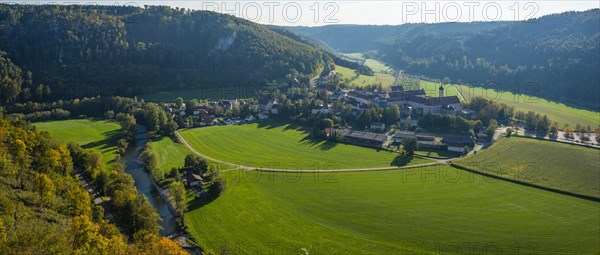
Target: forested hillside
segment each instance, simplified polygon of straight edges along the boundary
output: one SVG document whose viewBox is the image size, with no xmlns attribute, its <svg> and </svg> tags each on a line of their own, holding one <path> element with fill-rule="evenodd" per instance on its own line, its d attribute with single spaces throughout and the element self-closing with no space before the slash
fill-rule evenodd
<svg viewBox="0 0 600 255">
<path fill-rule="evenodd" d="M 348 25 L 317 27 L 294 27 L 293 29 L 307 36 L 324 41 L 333 49 L 343 52 L 368 52 L 376 57 L 410 74 L 420 75 L 440 79 L 447 77 L 454 82 L 470 83 L 476 85 L 491 83 L 497 84 L 495 88 L 539 96 L 568 103 L 599 109 L 600 93 L 600 9 L 596 9 L 584 12 L 570 12 L 546 16 L 525 22 L 465 23 L 423 24 L 409 24 L 397 26 L 360 26 Z"/>
<path fill-rule="evenodd" d="M 138 8 L 134 7 L 96 6 L 9 5 L 2 3 L 0 10 L 0 50 L 6 52 L 5 57 L 22 69 L 24 76 L 31 72 L 26 79 L 21 98 L 29 100 L 33 98 L 39 85 L 43 85 L 42 94 L 48 89 L 45 99 L 60 99 L 101 95 L 119 95 L 130 96 L 153 91 L 186 88 L 197 88 L 210 83 L 232 85 L 280 80 L 295 70 L 301 75 L 315 74 L 332 59 L 330 55 L 321 50 L 274 32 L 264 26 L 230 16 L 211 12 L 155 7 Z M 16 101 L 15 89 L 6 89 L 10 95 L 3 93 L 4 101 Z"/>
<path fill-rule="evenodd" d="M 120 229 L 105 219 L 103 207 L 92 205 L 91 197 L 74 174 L 75 169 L 85 168 L 87 174 L 93 167 L 94 157 L 88 152 L 73 144 L 61 144 L 51 138 L 47 132 L 38 132 L 28 123 L 18 119 L 4 116 L 0 112 L 0 254 L 165 254 L 186 254 L 174 241 L 158 236 L 157 216 L 149 217 L 156 214 L 145 198 L 137 194 L 130 176 L 119 170 L 112 170 L 107 176 L 106 195 L 112 198 L 110 207 L 114 216 L 119 220 L 131 224 L 122 224 Z M 134 214 L 126 210 L 136 210 Z M 121 210 L 129 212 L 124 214 Z M 119 230 L 129 235 L 122 234 Z M 134 229 L 135 233 L 129 230 Z"/>
</svg>

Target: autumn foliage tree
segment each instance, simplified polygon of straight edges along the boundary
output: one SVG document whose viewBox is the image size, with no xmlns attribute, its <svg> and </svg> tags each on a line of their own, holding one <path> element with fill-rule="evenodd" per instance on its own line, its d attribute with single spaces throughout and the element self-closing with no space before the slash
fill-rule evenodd
<svg viewBox="0 0 600 255">
<path fill-rule="evenodd" d="M 37 132 L 27 123 L 19 120 L 5 118 L 0 112 L 0 254 L 146 254 L 150 255 L 169 254 L 186 254 L 175 242 L 158 238 L 159 216 L 144 195 L 137 193 L 130 175 L 116 169 L 109 174 L 106 182 L 107 194 L 111 196 L 112 212 L 119 223 L 124 222 L 123 228 L 132 236 L 124 236 L 115 226 L 104 219 L 103 210 L 92 210 L 91 197 L 71 170 L 74 165 L 88 170 L 87 162 L 91 164 L 91 169 L 104 169 L 101 156 L 92 156 L 76 144 L 62 145 L 50 137 L 48 133 Z M 152 240 L 152 243 L 142 243 L 143 240 Z M 134 239 L 137 243 L 128 243 Z"/>
</svg>

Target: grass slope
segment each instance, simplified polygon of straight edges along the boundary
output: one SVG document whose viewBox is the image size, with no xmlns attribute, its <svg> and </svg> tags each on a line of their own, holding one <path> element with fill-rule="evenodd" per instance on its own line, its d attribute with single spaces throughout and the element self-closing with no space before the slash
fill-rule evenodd
<svg viewBox="0 0 600 255">
<path fill-rule="evenodd" d="M 174 142 L 171 138 L 162 136 L 152 139 L 152 147 L 158 159 L 158 168 L 165 174 L 169 173 L 173 167 L 179 168 L 184 166 L 184 160 L 187 155 L 191 153 L 186 146 L 180 143 Z"/>
<path fill-rule="evenodd" d="M 305 250 L 312 254 L 470 254 L 474 251 L 483 254 L 597 254 L 600 243 L 600 203 L 570 197 L 484 177 L 445 166 L 438 166 L 418 169 L 318 175 L 309 173 L 293 174 L 258 172 L 226 172 L 227 188 L 221 197 L 207 204 L 192 203 L 185 219 L 191 233 L 205 247 L 215 251 L 226 247 L 232 254 L 305 254 Z"/>
<path fill-rule="evenodd" d="M 546 114 L 553 122 L 558 122 L 560 127 L 567 123 L 574 127 L 578 123 L 584 126 L 590 125 L 593 128 L 600 126 L 600 112 L 596 112 L 583 109 L 574 108 L 560 103 L 550 101 L 536 97 L 516 94 L 506 91 L 498 91 L 491 89 L 487 89 L 463 85 L 451 85 L 446 87 L 445 93 L 448 95 L 457 95 L 461 101 L 469 101 L 475 97 L 482 97 L 512 106 L 517 110 L 525 112 L 532 111 L 542 114 Z M 428 95 L 436 97 L 438 93 L 439 83 L 422 81 L 421 85 Z"/>
<path fill-rule="evenodd" d="M 295 169 L 333 169 L 387 167 L 391 166 L 398 154 L 385 151 L 349 145 L 314 139 L 309 133 L 299 126 L 271 121 L 264 121 L 250 124 L 200 128 L 185 130 L 179 133 L 199 152 L 210 157 L 228 162 L 251 166 L 259 166 L 272 168 Z M 415 158 L 409 164 L 415 164 L 429 162 L 423 159 Z"/>
<path fill-rule="evenodd" d="M 552 188 L 596 197 L 600 197 L 600 150 L 573 145 L 526 138 L 513 137 L 502 139 L 489 148 L 460 160 L 455 161 L 454 163 L 474 170 Z"/>
<path fill-rule="evenodd" d="M 101 152 L 105 163 L 109 163 L 114 159 L 117 141 L 122 138 L 119 124 L 115 122 L 105 121 L 99 121 L 87 119 L 75 119 L 71 120 L 66 120 L 35 123 L 33 124 L 40 130 L 49 132 L 54 138 L 62 142 L 67 143 L 72 141 L 77 143 L 85 149 L 96 149 Z"/>
<path fill-rule="evenodd" d="M 393 72 L 393 69 L 389 66 L 382 62 L 375 59 L 370 58 L 366 58 L 364 54 L 362 53 L 342 53 L 342 57 L 343 56 L 350 60 L 358 62 L 362 62 L 365 66 L 367 66 L 377 73 L 386 73 Z"/>
</svg>

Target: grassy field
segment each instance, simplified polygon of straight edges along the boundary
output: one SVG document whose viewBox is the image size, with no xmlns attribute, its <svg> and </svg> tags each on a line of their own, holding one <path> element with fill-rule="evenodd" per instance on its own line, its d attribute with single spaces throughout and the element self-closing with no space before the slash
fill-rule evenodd
<svg viewBox="0 0 600 255">
<path fill-rule="evenodd" d="M 351 79 L 350 85 L 356 86 L 360 87 L 375 84 L 379 84 L 381 83 L 383 87 L 388 87 L 395 82 L 395 77 L 389 74 L 375 73 L 375 76 L 359 75 L 357 78 L 354 70 L 344 67 L 340 66 L 336 66 L 336 72 L 342 74 L 344 78 L 348 78 Z"/>
<path fill-rule="evenodd" d="M 489 148 L 460 160 L 455 161 L 454 163 L 471 169 L 504 177 L 552 188 L 596 197 L 600 197 L 600 150 L 554 142 L 515 137 L 510 137 L 501 140 Z"/>
<path fill-rule="evenodd" d="M 191 153 L 186 146 L 180 143 L 174 142 L 171 138 L 162 136 L 152 139 L 152 147 L 158 159 L 158 166 L 161 171 L 166 174 L 174 167 L 179 168 L 184 166 L 184 162 L 185 156 Z"/>
<path fill-rule="evenodd" d="M 578 123 L 584 126 L 590 125 L 592 128 L 600 126 L 600 112 L 595 112 L 587 110 L 571 107 L 564 104 L 558 103 L 535 97 L 515 94 L 507 91 L 500 92 L 492 89 L 487 89 L 463 85 L 451 85 L 446 87 L 445 91 L 446 95 L 457 95 L 461 100 L 467 102 L 476 97 L 482 97 L 512 106 L 517 110 L 526 112 L 533 111 L 541 114 L 545 114 L 554 122 L 558 122 L 560 127 L 567 123 L 574 127 Z M 439 84 L 434 82 L 422 81 L 421 85 L 428 95 L 433 96 L 437 96 L 438 92 Z"/>
<path fill-rule="evenodd" d="M 418 150 L 420 151 L 415 151 L 416 156 L 417 155 L 429 157 L 442 159 L 453 158 L 458 157 L 462 155 L 462 153 L 453 152 L 449 151 L 433 150 Z"/>
<path fill-rule="evenodd" d="M 116 122 L 104 121 L 98 121 L 87 119 L 77 119 L 73 120 L 68 120 L 34 123 L 35 126 L 40 130 L 47 131 L 56 139 L 62 142 L 67 143 L 73 141 L 79 144 L 85 149 L 96 149 L 101 152 L 105 163 L 109 163 L 114 159 L 117 141 L 122 138 L 120 127 Z"/>
<path fill-rule="evenodd" d="M 249 166 L 259 166 L 271 168 L 292 169 L 334 169 L 388 167 L 397 160 L 398 154 L 385 151 L 313 139 L 309 133 L 299 126 L 271 121 L 263 121 L 256 123 L 215 127 L 211 127 L 191 129 L 180 132 L 183 137 L 199 152 L 210 157 L 232 163 L 236 163 Z M 429 162 L 428 160 L 415 158 L 409 164 L 416 164 Z"/>
<path fill-rule="evenodd" d="M 366 59 L 364 63 L 364 65 L 365 65 L 371 68 L 374 72 L 379 73 L 384 73 L 393 72 L 394 70 L 388 66 L 381 62 L 377 60 L 373 59 Z"/>
<path fill-rule="evenodd" d="M 363 64 L 371 68 L 374 72 L 379 73 L 386 73 L 393 72 L 394 70 L 386 64 L 375 59 L 369 58 L 365 58 L 364 54 L 362 53 L 343 53 L 342 55 L 353 61 L 364 61 L 364 63 Z"/>
<path fill-rule="evenodd" d="M 185 219 L 191 233 L 204 247 L 217 252 L 226 248 L 230 254 L 597 254 L 600 243 L 600 203 L 575 198 L 484 177 L 444 166 L 418 169 L 318 175 L 307 173 L 301 175 L 252 171 L 225 173 L 227 187 L 223 195 L 210 203 L 192 202 Z"/>
</svg>

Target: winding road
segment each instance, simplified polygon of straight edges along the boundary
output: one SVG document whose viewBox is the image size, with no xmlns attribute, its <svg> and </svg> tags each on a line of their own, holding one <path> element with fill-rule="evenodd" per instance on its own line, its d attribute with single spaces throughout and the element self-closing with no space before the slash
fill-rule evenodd
<svg viewBox="0 0 600 255">
<path fill-rule="evenodd" d="M 214 162 L 220 163 L 226 165 L 233 167 L 223 171 L 244 170 L 249 170 L 247 171 L 255 170 L 273 172 L 287 172 L 291 173 L 314 172 L 321 172 L 325 173 L 336 172 L 350 172 L 373 171 L 378 171 L 395 170 L 415 168 L 444 164 L 448 165 L 451 161 L 462 158 L 464 156 L 445 159 L 438 159 L 423 157 L 424 158 L 435 160 L 434 162 L 420 164 L 401 166 L 380 167 L 370 168 L 361 168 L 339 169 L 314 170 L 306 169 L 284 169 L 272 168 L 256 167 L 236 164 L 216 159 L 200 153 L 189 144 L 177 130 L 175 134 L 178 140 L 187 147 L 190 151 L 199 156 Z M 474 149 L 466 155 L 470 155 L 483 149 L 488 147 L 499 138 L 502 134 L 506 132 L 507 127 L 502 127 L 497 129 L 493 137 L 492 142 L 487 142 L 484 144 L 477 144 Z"/>
<path fill-rule="evenodd" d="M 293 173 L 314 172 L 326 173 L 335 172 L 351 172 L 374 171 L 379 171 L 394 170 L 416 168 L 436 165 L 441 164 L 445 164 L 453 159 L 437 160 L 434 162 L 419 164 L 396 167 L 396 166 L 387 167 L 365 168 L 339 169 L 314 170 L 298 169 L 288 169 L 268 168 L 248 166 L 236 164 L 216 159 L 203 154 L 194 149 L 181 135 L 177 130 L 175 134 L 178 140 L 183 144 L 193 153 L 199 156 L 209 160 L 215 162 L 227 165 L 234 167 L 224 171 L 241 170 L 249 170 L 247 171 L 255 170 L 273 172 L 284 172 Z"/>
</svg>

